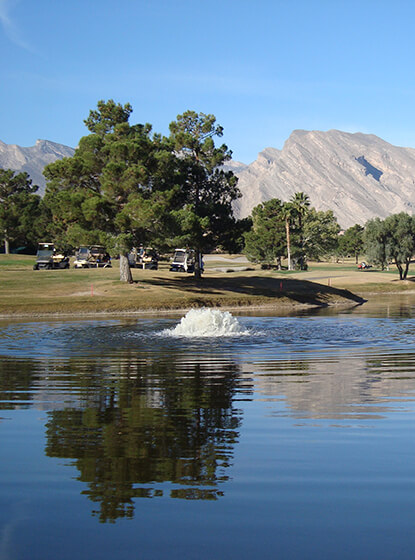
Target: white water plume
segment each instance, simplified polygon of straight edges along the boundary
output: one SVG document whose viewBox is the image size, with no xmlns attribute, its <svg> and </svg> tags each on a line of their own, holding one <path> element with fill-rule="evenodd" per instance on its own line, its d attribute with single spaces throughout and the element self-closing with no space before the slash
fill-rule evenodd
<svg viewBox="0 0 415 560">
<path fill-rule="evenodd" d="M 180 322 L 175 328 L 162 332 L 170 336 L 193 337 L 219 337 L 241 335 L 246 335 L 250 333 L 240 325 L 238 321 L 231 313 L 214 309 L 203 308 L 199 309 L 192 309 L 182 318 Z"/>
</svg>

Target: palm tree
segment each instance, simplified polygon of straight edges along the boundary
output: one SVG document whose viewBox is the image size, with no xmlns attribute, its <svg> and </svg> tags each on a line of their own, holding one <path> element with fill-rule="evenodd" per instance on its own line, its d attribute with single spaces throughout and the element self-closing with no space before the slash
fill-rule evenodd
<svg viewBox="0 0 415 560">
<path fill-rule="evenodd" d="M 285 221 L 286 234 L 287 248 L 288 270 L 291 270 L 291 253 L 290 230 L 290 225 L 292 221 L 294 213 L 294 208 L 291 202 L 285 202 L 282 207 L 282 216 Z"/>
<path fill-rule="evenodd" d="M 302 230 L 302 219 L 307 213 L 310 206 L 310 199 L 308 195 L 303 192 L 296 192 L 291 198 L 290 202 L 292 205 L 298 217 L 299 223 L 299 227 L 301 233 Z"/>
<path fill-rule="evenodd" d="M 300 262 L 301 270 L 304 266 L 304 250 L 303 227 L 303 219 L 307 214 L 309 210 L 310 204 L 310 200 L 308 195 L 303 192 L 296 192 L 291 198 L 290 203 L 296 216 L 298 219 L 299 234 L 300 238 L 300 247 L 301 251 Z"/>
</svg>

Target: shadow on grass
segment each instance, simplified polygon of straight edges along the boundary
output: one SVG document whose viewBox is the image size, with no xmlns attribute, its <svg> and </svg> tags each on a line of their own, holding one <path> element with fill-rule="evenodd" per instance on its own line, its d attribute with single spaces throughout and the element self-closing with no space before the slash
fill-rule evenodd
<svg viewBox="0 0 415 560">
<path fill-rule="evenodd" d="M 275 278 L 256 276 L 228 278 L 212 278 L 204 277 L 199 283 L 192 277 L 187 276 L 179 277 L 175 276 L 168 279 L 161 277 L 153 277 L 145 280 L 146 284 L 184 292 L 192 294 L 217 296 L 221 294 L 232 295 L 240 295 L 273 299 L 289 299 L 299 303 L 321 306 L 327 306 L 335 300 L 349 301 L 358 304 L 365 303 L 365 299 L 347 290 L 336 288 L 310 281 L 286 278 Z"/>
</svg>

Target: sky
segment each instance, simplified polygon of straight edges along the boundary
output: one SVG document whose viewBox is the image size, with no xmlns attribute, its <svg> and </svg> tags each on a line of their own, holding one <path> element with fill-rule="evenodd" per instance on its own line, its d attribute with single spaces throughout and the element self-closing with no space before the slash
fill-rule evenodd
<svg viewBox="0 0 415 560">
<path fill-rule="evenodd" d="M 224 129 L 223 140 L 232 151 L 235 160 L 250 164 L 265 147 L 281 148 L 293 130 L 339 130 L 374 134 L 395 145 L 415 147 L 415 32 L 415 3 L 411 0 L 151 0 L 0 0 L 0 141 L 30 147 L 40 138 L 74 147 L 88 132 L 83 122 L 100 99 L 132 104 L 131 124 L 150 122 L 155 132 L 168 134 L 168 124 L 187 109 L 213 115 Z"/>
</svg>

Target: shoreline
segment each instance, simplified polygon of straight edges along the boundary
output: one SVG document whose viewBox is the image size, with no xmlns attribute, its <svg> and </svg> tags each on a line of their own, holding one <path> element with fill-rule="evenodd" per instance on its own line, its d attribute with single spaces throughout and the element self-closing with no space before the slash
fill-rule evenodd
<svg viewBox="0 0 415 560">
<path fill-rule="evenodd" d="M 52 312 L 0 313 L 0 320 L 17 318 L 15 319 L 45 319 L 52 318 L 56 319 L 63 318 L 77 318 L 122 317 L 151 316 L 157 315 L 159 316 L 184 315 L 192 309 L 214 309 L 233 313 L 261 311 L 264 312 L 273 311 L 277 314 L 279 310 L 286 311 L 304 309 L 324 309 L 336 307 L 350 308 L 366 304 L 368 300 L 364 299 L 359 302 L 334 301 L 326 304 L 319 305 L 308 303 L 302 303 L 288 302 L 276 304 L 260 304 L 244 305 L 238 306 L 234 305 L 212 306 L 208 305 L 202 306 L 193 306 L 178 308 L 152 308 L 137 310 L 113 311 L 109 310 L 85 312 L 71 311 L 73 312 Z"/>
<path fill-rule="evenodd" d="M 353 293 L 354 300 L 344 298 L 331 300 L 321 304 L 306 302 L 300 302 L 287 299 L 283 301 L 267 302 L 236 305 L 229 304 L 217 305 L 192 305 L 177 307 L 157 307 L 137 309 L 138 308 L 118 310 L 104 309 L 97 311 L 82 311 L 78 309 L 61 311 L 32 311 L 20 312 L 16 311 L 0 312 L 0 320 L 19 319 L 52 319 L 77 318 L 81 319 L 100 318 L 164 316 L 185 315 L 189 310 L 207 308 L 234 313 L 255 312 L 272 312 L 276 314 L 280 311 L 284 313 L 291 311 L 336 308 L 354 308 L 369 303 L 377 298 L 396 296 L 415 296 L 415 289 L 411 290 L 384 290 L 362 291 L 358 293 Z"/>
<path fill-rule="evenodd" d="M 414 277 L 398 283 L 396 271 L 358 271 L 353 263 L 312 263 L 307 272 L 263 270 L 257 267 L 248 271 L 234 271 L 220 272 L 216 270 L 219 258 L 222 262 L 226 257 L 214 256 L 205 271 L 202 282 L 198 282 L 191 276 L 170 272 L 165 263 L 156 271 L 133 269 L 133 284 L 119 282 L 119 272 L 116 268 L 79 270 L 73 269 L 57 271 L 33 271 L 32 256 L 16 256 L 0 258 L 0 320 L 79 318 L 141 317 L 183 315 L 193 308 L 212 308 L 239 314 L 250 313 L 288 314 L 303 310 L 356 307 L 374 299 L 415 294 Z M 227 261 L 236 260 L 228 257 Z"/>
</svg>

